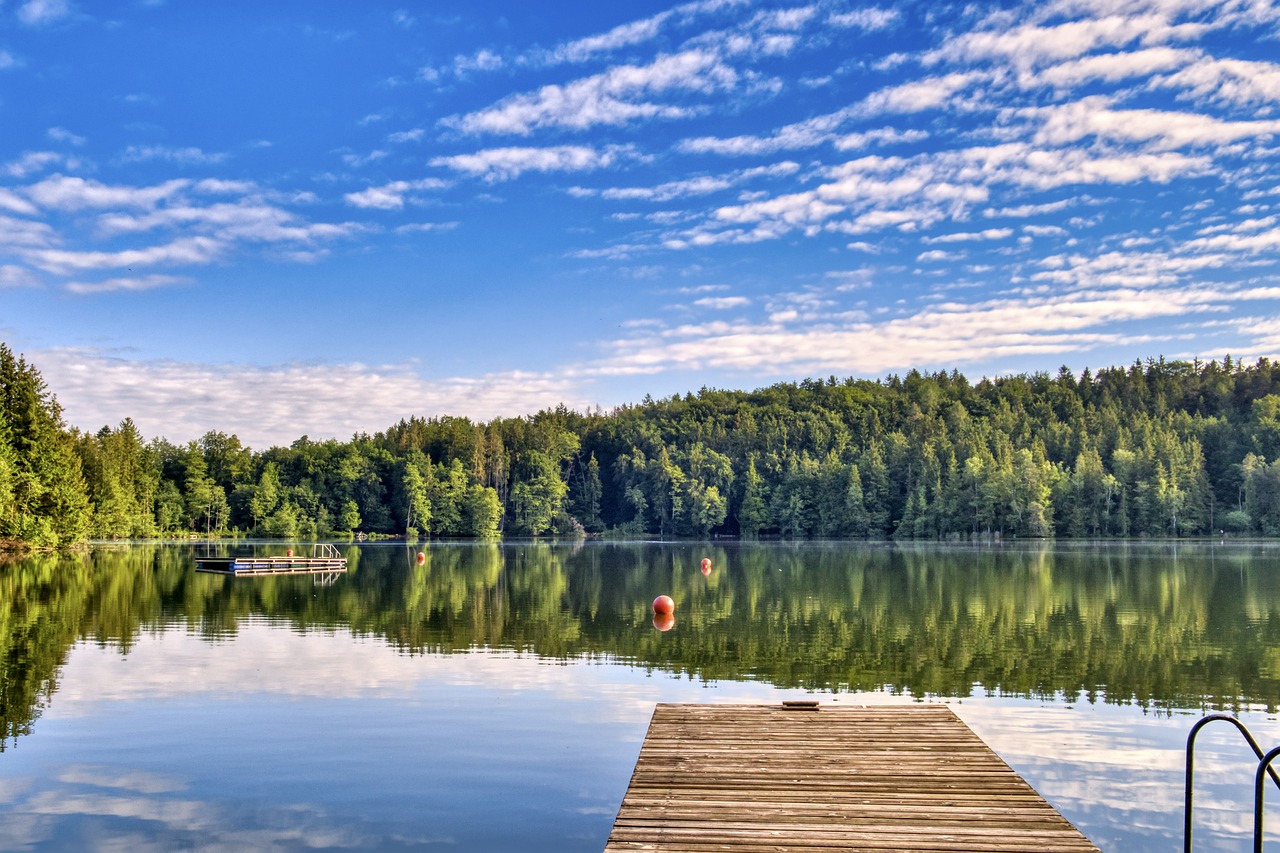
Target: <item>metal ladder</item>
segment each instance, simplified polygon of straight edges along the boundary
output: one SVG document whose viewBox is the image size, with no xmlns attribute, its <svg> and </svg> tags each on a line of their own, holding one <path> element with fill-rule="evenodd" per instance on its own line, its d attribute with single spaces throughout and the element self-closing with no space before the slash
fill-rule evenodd
<svg viewBox="0 0 1280 853">
<path fill-rule="evenodd" d="M 1245 725 L 1236 718 L 1226 714 L 1212 714 L 1203 718 L 1193 726 L 1188 736 L 1186 751 L 1184 815 L 1184 853 L 1192 853 L 1192 825 L 1194 754 L 1195 739 L 1201 729 L 1211 722 L 1222 720 L 1233 724 L 1245 739 L 1259 760 L 1255 776 L 1254 799 L 1254 853 L 1263 853 L 1264 787 L 1264 779 L 1267 774 L 1280 789 L 1280 776 L 1272 765 L 1275 759 L 1280 756 L 1280 745 L 1265 753 Z"/>
</svg>

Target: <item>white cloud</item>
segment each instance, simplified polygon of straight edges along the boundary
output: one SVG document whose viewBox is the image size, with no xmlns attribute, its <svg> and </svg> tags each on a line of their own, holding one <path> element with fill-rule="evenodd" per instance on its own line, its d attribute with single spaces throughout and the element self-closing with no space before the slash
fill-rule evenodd
<svg viewBox="0 0 1280 853">
<path fill-rule="evenodd" d="M 111 252 L 101 251 L 42 249 L 28 251 L 23 253 L 28 262 L 48 272 L 59 274 L 67 274 L 81 271 L 119 269 L 157 265 L 205 265 L 223 256 L 229 247 L 225 242 L 202 236 L 178 238 L 170 243 L 138 249 L 129 249 Z"/>
<path fill-rule="evenodd" d="M 634 375 L 674 370 L 728 369 L 762 375 L 812 375 L 830 372 L 875 373 L 923 365 L 955 365 L 1009 357 L 1085 352 L 1102 346 L 1150 344 L 1150 338 L 1126 326 L 1137 321 L 1210 312 L 1235 299 L 1266 301 L 1276 298 L 1277 288 L 1227 293 L 1216 287 L 1115 289 L 991 299 L 970 304 L 949 302 L 925 307 L 905 315 L 878 322 L 860 320 L 817 327 L 803 312 L 776 311 L 769 323 L 704 323 L 642 331 L 611 346 L 608 357 L 588 372 L 602 376 Z"/>
<path fill-rule="evenodd" d="M 835 147 L 839 150 L 844 151 L 860 149 L 876 145 L 917 142 L 929 138 L 929 133 L 922 130 L 914 129 L 902 131 L 895 128 L 888 127 L 866 131 L 847 134 L 835 140 Z"/>
<path fill-rule="evenodd" d="M 342 159 L 345 164 L 353 168 L 360 168 L 370 163 L 379 161 L 390 155 L 385 151 L 376 149 L 365 155 L 361 155 L 350 152 L 342 154 Z"/>
<path fill-rule="evenodd" d="M 388 136 L 388 141 L 392 143 L 399 144 L 407 142 L 413 142 L 420 141 L 426 132 L 420 128 L 415 128 L 410 130 L 397 132 L 393 133 Z"/>
<path fill-rule="evenodd" d="M 655 14 L 649 17 L 617 25 L 606 32 L 569 41 L 551 50 L 535 53 L 530 61 L 539 64 L 580 63 L 625 48 L 646 43 L 656 38 L 668 24 L 688 24 L 700 16 L 747 4 L 748 0 L 695 0 Z"/>
<path fill-rule="evenodd" d="M 583 129 L 599 125 L 622 125 L 635 119 L 680 117 L 690 114 L 689 108 L 640 100 L 644 97 L 674 90 L 709 94 L 733 88 L 738 79 L 738 73 L 722 63 L 716 53 L 700 50 L 690 50 L 675 54 L 662 55 L 646 66 L 616 66 L 603 73 L 561 85 L 547 85 L 533 93 L 513 95 L 486 109 L 446 119 L 445 124 L 469 134 L 494 133 L 526 135 L 537 129 L 551 127 Z"/>
<path fill-rule="evenodd" d="M 0 187 L 0 209 L 23 215 L 33 216 L 39 213 L 38 208 L 26 199 L 7 189 Z"/>
<path fill-rule="evenodd" d="M 706 297 L 693 301 L 695 306 L 717 310 L 726 310 L 736 308 L 744 307 L 751 304 L 750 298 L 738 296 L 739 297 Z"/>
<path fill-rule="evenodd" d="M 21 266 L 9 264 L 0 264 L 0 289 L 19 287 L 27 287 L 38 286 L 40 282 L 39 278 L 30 270 Z"/>
<path fill-rule="evenodd" d="M 541 58 L 545 62 L 551 63 L 570 62 L 583 62 L 599 54 L 611 52 L 620 48 L 642 43 L 648 41 L 656 36 L 664 24 L 675 14 L 671 9 L 643 19 L 619 25 L 604 33 L 575 40 L 559 46 Z"/>
<path fill-rule="evenodd" d="M 1083 291 L 1111 288 L 1121 288 L 1129 290 L 1173 287 L 1187 279 L 1224 266 L 1231 260 L 1223 254 L 1177 255 L 1165 252 L 1116 251 L 1089 255 L 1075 254 L 1050 256 L 1040 259 L 1039 264 L 1045 269 L 1030 276 L 1032 281 L 1050 283 L 1059 287 L 1071 287 Z M 1218 301 L 1226 301 L 1226 289 L 1219 294 Z"/>
<path fill-rule="evenodd" d="M 1068 199 L 1051 202 L 1013 206 L 997 209 L 989 209 L 984 212 L 984 216 L 991 218 L 1001 218 L 1008 217 L 1020 219 L 1033 216 L 1059 212 L 1075 204 L 1075 200 Z"/>
<path fill-rule="evenodd" d="M 1039 148 L 1019 142 L 918 155 L 912 158 L 868 156 L 826 170 L 827 181 L 811 189 L 715 209 L 700 226 L 665 240 L 663 245 L 675 249 L 722 244 L 742 244 L 774 239 L 799 229 L 810 237 L 828 231 L 853 235 L 891 228 L 914 230 L 945 220 L 964 221 L 976 206 L 986 203 L 995 189 L 1045 191 L 1064 186 L 1086 184 L 1120 185 L 1144 181 L 1163 183 L 1179 177 L 1203 174 L 1213 166 L 1210 158 L 1173 153 L 1112 153 L 1066 148 Z"/>
<path fill-rule="evenodd" d="M 176 180 L 148 187 L 115 186 L 76 177 L 57 175 L 22 189 L 32 202 L 0 191 L 0 207 L 36 217 L 42 208 L 54 211 L 103 211 L 90 220 L 97 232 L 75 244 L 70 235 L 55 231 L 49 223 L 0 216 L 0 244 L 12 246 L 27 264 L 58 276 L 105 270 L 144 270 L 149 266 L 205 265 L 226 257 L 240 244 L 279 244 L 278 257 L 307 262 L 324 254 L 315 243 L 344 237 L 367 229 L 359 223 L 311 223 L 266 199 L 279 197 L 293 203 L 306 203 L 309 195 L 264 192 L 251 182 L 210 179 L 195 182 Z M 74 280 L 68 284 L 72 292 L 147 289 L 172 283 L 174 279 L 139 273 L 105 281 Z M 172 237 L 153 245 L 114 247 L 108 241 L 158 230 L 175 231 Z M 191 203 L 187 191 L 220 196 L 241 195 L 240 200 L 207 205 Z"/>
<path fill-rule="evenodd" d="M 306 432 L 312 439 L 345 438 L 360 432 L 373 433 L 411 415 L 454 414 L 479 419 L 523 415 L 561 403 L 584 410 L 591 404 L 564 376 L 517 371 L 473 377 L 422 377 L 406 365 L 291 363 L 263 366 L 239 363 L 220 364 L 122 358 L 99 350 L 67 348 L 29 353 L 52 388 L 56 386 L 68 423 L 90 430 L 131 416 L 145 435 L 162 435 L 178 443 L 197 438 L 213 428 L 235 434 L 251 447 L 286 446 Z M 351 406 L 351 388 L 360 388 L 360 406 Z"/>
<path fill-rule="evenodd" d="M 356 207 L 390 210 L 403 208 L 404 203 L 403 194 L 410 189 L 409 183 L 404 181 L 398 181 L 379 187 L 371 187 L 362 191 L 344 194 L 344 199 L 350 204 Z"/>
<path fill-rule="evenodd" d="M 926 263 L 952 261 L 965 259 L 966 255 L 961 252 L 951 252 L 943 250 L 931 250 L 920 253 L 917 257 L 916 261 Z"/>
<path fill-rule="evenodd" d="M 482 49 L 469 56 L 456 56 L 453 65 L 453 72 L 459 76 L 464 76 L 473 71 L 493 71 L 502 68 L 505 63 L 502 57 L 493 51 L 486 49 Z"/>
<path fill-rule="evenodd" d="M 55 175 L 27 188 L 25 192 L 34 202 L 42 207 L 60 210 L 74 211 L 88 208 L 131 207 L 151 208 L 158 202 L 170 198 L 189 185 L 188 181 L 180 179 L 172 180 L 150 187 L 111 186 L 83 178 Z"/>
<path fill-rule="evenodd" d="M 18 67 L 22 64 L 12 53 L 6 50 L 0 50 L 0 70 L 5 70 Z"/>
<path fill-rule="evenodd" d="M 1152 85 L 1182 89 L 1191 97 L 1204 102 L 1216 102 L 1242 106 L 1252 106 L 1268 104 L 1280 104 L 1280 66 L 1276 63 L 1235 59 L 1216 59 L 1206 57 L 1191 64 L 1179 71 L 1154 80 Z"/>
<path fill-rule="evenodd" d="M 1115 82 L 1134 77 L 1147 77 L 1160 72 L 1167 72 L 1185 66 L 1199 56 L 1196 51 L 1166 47 L 1156 47 L 1132 51 L 1090 56 L 1058 64 L 1045 69 L 1033 78 L 1034 82 L 1062 88 L 1072 88 L 1091 81 Z"/>
<path fill-rule="evenodd" d="M 64 162 L 64 156 L 56 152 L 40 151 L 26 152 L 18 159 L 5 164 L 4 170 L 8 175 L 20 179 L 37 172 L 43 171 L 50 166 Z"/>
<path fill-rule="evenodd" d="M 676 149 L 686 153 L 710 153 L 737 156 L 767 154 L 782 150 L 790 150 L 816 147 L 833 140 L 835 131 L 849 118 L 851 110 L 843 110 L 781 127 L 768 136 L 744 135 L 724 138 L 718 137 L 700 137 L 681 140 Z"/>
<path fill-rule="evenodd" d="M 638 200 L 664 202 L 680 198 L 709 194 L 727 189 L 760 177 L 784 177 L 793 175 L 800 170 L 799 164 L 789 161 L 784 161 L 773 165 L 740 170 L 720 175 L 699 176 L 668 182 L 652 187 L 607 188 L 599 191 L 576 188 L 570 192 L 580 196 L 597 194 L 603 198 L 617 200 Z"/>
<path fill-rule="evenodd" d="M 890 28 L 896 26 L 901 20 L 901 13 L 896 9 L 883 9 L 872 7 L 858 9 L 850 12 L 831 14 L 826 21 L 832 26 L 842 28 L 856 28 L 868 31 L 876 31 Z"/>
<path fill-rule="evenodd" d="M 1220 146 L 1244 140 L 1266 139 L 1280 132 L 1280 120 L 1224 121 L 1203 114 L 1151 109 L 1111 109 L 1113 99 L 1103 96 L 1089 96 L 1074 102 L 1049 107 L 1025 109 L 1020 114 L 1037 127 L 1035 141 L 1052 145 L 1065 145 L 1093 136 L 1101 139 L 1148 143 L 1154 151 L 1196 146 Z"/>
<path fill-rule="evenodd" d="M 1139 15 L 1108 14 L 1104 16 L 1066 22 L 1050 26 L 1026 24 L 1005 29 L 980 30 L 959 35 L 925 57 L 931 63 L 942 61 L 965 62 L 996 60 L 1024 67 L 1077 58 L 1100 48 L 1119 48 L 1139 41 L 1148 45 L 1193 38 L 1205 31 L 1203 25 L 1178 25 L 1171 23 L 1168 17 L 1159 14 Z"/>
<path fill-rule="evenodd" d="M 43 248 L 56 244 L 58 240 L 55 230 L 45 223 L 0 214 L 0 247 Z"/>
<path fill-rule="evenodd" d="M 981 240 L 1001 240 L 1010 237 L 1014 232 L 1009 228 L 994 228 L 976 232 L 959 232 L 923 238 L 925 243 L 971 242 Z"/>
<path fill-rule="evenodd" d="M 164 146 L 129 146 L 120 157 L 125 162 L 142 162 L 154 160 L 161 160 L 184 165 L 203 165 L 220 163 L 228 159 L 225 153 L 208 153 L 196 147 L 173 148 Z"/>
<path fill-rule="evenodd" d="M 17 9 L 17 17 L 21 22 L 30 26 L 40 26 L 55 22 L 67 16 L 72 12 L 68 0 L 28 0 Z"/>
<path fill-rule="evenodd" d="M 773 30 L 796 31 L 801 29 L 810 21 L 815 19 L 819 14 L 819 8 L 815 5 L 808 5 L 757 12 L 745 25 L 749 28 L 765 31 Z"/>
<path fill-rule="evenodd" d="M 403 208 L 406 195 L 412 191 L 427 190 L 438 190 L 447 187 L 447 183 L 439 179 L 421 179 L 414 181 L 396 181 L 377 187 L 370 187 L 362 191 L 344 194 L 344 198 L 348 204 L 360 208 L 370 209 L 397 210 Z"/>
<path fill-rule="evenodd" d="M 1193 239 L 1182 244 L 1181 249 L 1193 252 L 1226 252 L 1254 254 L 1260 252 L 1275 252 L 1280 249 L 1280 229 L 1271 228 L 1253 233 L 1248 232 L 1252 229 L 1243 228 L 1234 233 L 1226 233 Z"/>
<path fill-rule="evenodd" d="M 399 226 L 394 229 L 396 234 L 425 233 L 439 231 L 447 231 L 456 228 L 460 223 L 456 221 L 438 222 L 414 223 Z"/>
<path fill-rule="evenodd" d="M 988 75 L 977 72 L 956 72 L 949 74 L 912 81 L 881 89 L 868 96 L 854 108 L 854 112 L 863 115 L 873 115 L 915 113 L 932 109 L 949 104 L 958 93 L 988 79 Z"/>
<path fill-rule="evenodd" d="M 289 211 L 269 205 L 246 201 L 239 203 L 222 203 L 206 206 L 175 204 L 141 215 L 118 213 L 102 215 L 98 220 L 99 229 L 107 236 L 145 232 L 161 228 L 190 228 L 228 242 L 242 241 L 255 242 L 306 242 L 347 236 L 362 230 L 364 226 L 349 222 L 338 224 L 305 222 Z"/>
<path fill-rule="evenodd" d="M 545 172 L 574 172 L 589 171 L 610 166 L 622 159 L 637 156 L 630 146 L 611 146 L 602 150 L 584 146 L 563 145 L 544 148 L 522 147 L 506 147 L 482 150 L 474 153 L 434 158 L 430 165 L 448 168 L 482 178 L 490 182 L 511 180 L 528 171 Z"/>
<path fill-rule="evenodd" d="M 49 138 L 57 142 L 62 142 L 76 146 L 83 146 L 87 140 L 85 137 L 77 135 L 61 127 L 48 128 L 47 134 Z"/>
<path fill-rule="evenodd" d="M 154 274 L 145 276 L 113 278 L 95 282 L 73 281 L 63 285 L 64 289 L 70 292 L 82 295 L 123 291 L 135 292 L 187 283 L 190 279 L 164 275 Z"/>
<path fill-rule="evenodd" d="M 214 179 L 202 179 L 194 184 L 191 188 L 198 192 L 210 194 L 225 194 L 248 195 L 259 193 L 257 185 L 250 181 L 245 181 Z"/>
</svg>

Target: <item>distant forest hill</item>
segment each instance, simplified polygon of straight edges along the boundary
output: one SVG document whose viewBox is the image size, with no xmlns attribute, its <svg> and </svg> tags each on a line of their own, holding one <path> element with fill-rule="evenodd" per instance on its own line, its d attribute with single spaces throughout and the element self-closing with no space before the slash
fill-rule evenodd
<svg viewBox="0 0 1280 853">
<path fill-rule="evenodd" d="M 339 538 L 358 533 L 416 537 L 580 536 L 755 537 L 968 540 L 972 538 L 1196 536 L 1219 532 L 1280 536 L 1280 364 L 1150 360 L 1090 373 L 1026 374 L 969 382 L 960 372 L 910 373 L 881 380 L 813 379 L 746 392 L 708 389 L 589 415 L 561 408 L 481 423 L 458 417 L 410 418 L 375 434 L 254 451 L 220 431 L 180 447 L 162 438 L 144 439 L 130 420 L 89 434 L 68 428 L 36 368 L 0 343 L 0 541 L 53 548 L 94 538 L 240 534 L 290 539 Z"/>
</svg>

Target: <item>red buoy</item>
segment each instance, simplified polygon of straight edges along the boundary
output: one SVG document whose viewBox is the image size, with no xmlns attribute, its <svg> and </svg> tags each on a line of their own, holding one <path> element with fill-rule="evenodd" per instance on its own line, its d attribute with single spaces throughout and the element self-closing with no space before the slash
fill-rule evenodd
<svg viewBox="0 0 1280 853">
<path fill-rule="evenodd" d="M 671 630 L 675 624 L 675 616 L 671 613 L 656 613 L 653 618 L 653 624 L 656 629 L 661 632 L 665 632 Z"/>
<path fill-rule="evenodd" d="M 655 598 L 652 605 L 655 613 L 660 614 L 673 614 L 675 606 L 673 599 L 669 596 L 664 594 Z"/>
<path fill-rule="evenodd" d="M 712 566 L 712 561 L 708 558 L 703 558 L 701 561 L 701 567 L 705 575 L 711 570 Z"/>
<path fill-rule="evenodd" d="M 416 558 L 418 565 L 424 565 L 426 560 L 425 553 L 421 552 L 417 552 L 417 558 Z"/>
<path fill-rule="evenodd" d="M 286 554 L 287 557 L 293 557 L 294 553 L 293 549 L 287 549 Z"/>
</svg>

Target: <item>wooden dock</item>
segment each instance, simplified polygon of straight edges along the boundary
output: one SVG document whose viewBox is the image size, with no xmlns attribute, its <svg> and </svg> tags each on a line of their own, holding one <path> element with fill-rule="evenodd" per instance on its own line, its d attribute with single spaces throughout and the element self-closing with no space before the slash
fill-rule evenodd
<svg viewBox="0 0 1280 853">
<path fill-rule="evenodd" d="M 303 574 L 336 575 L 347 571 L 347 561 L 333 545 L 316 545 L 311 556 L 296 556 L 291 553 L 284 556 L 252 556 L 204 557 L 196 559 L 196 571 L 210 573 L 239 576 Z"/>
<path fill-rule="evenodd" d="M 944 705 L 844 707 L 811 703 L 798 707 L 658 704 L 606 848 L 606 853 L 642 851 L 759 853 L 785 851 L 1000 851 L 1029 850 L 1050 853 L 1098 850 Z"/>
<path fill-rule="evenodd" d="M 216 558 L 201 558 L 196 561 L 196 570 L 202 572 L 243 576 L 293 574 L 310 574 L 336 572 L 345 572 L 347 568 L 346 560 L 341 558 L 279 557 L 220 557 Z"/>
</svg>

